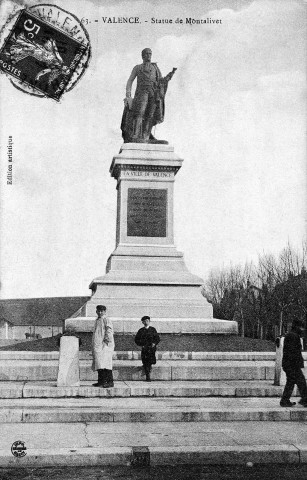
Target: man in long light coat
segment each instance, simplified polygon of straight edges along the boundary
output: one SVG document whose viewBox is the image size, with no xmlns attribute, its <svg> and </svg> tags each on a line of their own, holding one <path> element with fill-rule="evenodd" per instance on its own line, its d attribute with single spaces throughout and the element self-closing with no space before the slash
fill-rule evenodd
<svg viewBox="0 0 307 480">
<path fill-rule="evenodd" d="M 92 344 L 92 352 L 93 356 L 92 371 L 98 371 L 98 383 L 92 385 L 98 387 L 109 388 L 114 386 L 112 370 L 112 358 L 115 345 L 114 342 L 112 321 L 106 316 L 106 307 L 102 305 L 98 305 L 96 309 L 97 317 L 93 331 Z"/>
</svg>

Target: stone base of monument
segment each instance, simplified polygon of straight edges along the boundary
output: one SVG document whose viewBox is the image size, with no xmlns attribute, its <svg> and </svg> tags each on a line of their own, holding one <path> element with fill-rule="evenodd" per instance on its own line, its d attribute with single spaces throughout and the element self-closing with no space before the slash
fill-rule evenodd
<svg viewBox="0 0 307 480">
<path fill-rule="evenodd" d="M 165 333 L 237 334 L 237 322 L 213 319 L 212 306 L 201 293 L 201 287 L 204 282 L 201 278 L 189 272 L 184 262 L 183 253 L 179 252 L 174 244 L 173 213 L 173 204 L 175 176 L 181 167 L 183 160 L 176 155 L 171 145 L 128 143 L 123 145 L 118 155 L 113 158 L 110 169 L 111 176 L 117 180 L 117 213 L 116 248 L 107 261 L 106 274 L 93 280 L 90 285 L 93 297 L 79 310 L 74 319 L 66 320 L 65 325 L 80 331 L 92 331 L 97 305 L 101 304 L 107 306 L 107 315 L 113 320 L 115 332 L 134 333 L 139 329 L 141 316 L 149 315 L 158 332 Z"/>
<path fill-rule="evenodd" d="M 237 335 L 237 322 L 217 319 L 186 319 L 164 318 L 158 318 L 152 317 L 151 326 L 155 327 L 160 334 L 194 334 Z M 111 317 L 115 334 L 135 334 L 142 325 L 140 318 L 117 318 Z M 77 332 L 92 332 L 96 317 L 83 317 L 70 318 L 65 320 L 65 328 L 71 329 Z"/>
</svg>

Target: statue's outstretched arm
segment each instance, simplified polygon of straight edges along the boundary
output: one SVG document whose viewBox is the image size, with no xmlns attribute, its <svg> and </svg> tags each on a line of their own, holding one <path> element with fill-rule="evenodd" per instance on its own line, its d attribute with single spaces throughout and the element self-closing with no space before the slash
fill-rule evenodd
<svg viewBox="0 0 307 480">
<path fill-rule="evenodd" d="M 177 68 L 174 67 L 171 72 L 170 72 L 166 75 L 167 76 L 162 79 L 166 81 L 167 81 L 167 82 L 171 80 L 173 76 L 177 69 Z"/>
</svg>

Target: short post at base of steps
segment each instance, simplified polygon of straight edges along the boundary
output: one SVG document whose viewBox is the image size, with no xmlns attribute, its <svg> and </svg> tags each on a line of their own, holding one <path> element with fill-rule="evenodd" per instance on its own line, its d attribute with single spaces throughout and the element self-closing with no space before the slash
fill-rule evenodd
<svg viewBox="0 0 307 480">
<path fill-rule="evenodd" d="M 146 446 L 135 446 L 137 447 L 132 447 L 132 452 L 131 465 L 135 467 L 141 467 L 150 466 L 150 452 L 148 447 Z"/>
<path fill-rule="evenodd" d="M 283 349 L 284 343 L 284 336 L 283 336 L 276 338 L 276 355 L 275 366 L 274 381 L 274 385 L 278 386 L 283 385 L 285 385 L 286 379 L 285 374 L 282 368 Z"/>
<path fill-rule="evenodd" d="M 75 336 L 69 336 L 63 335 L 60 340 L 59 366 L 57 380 L 57 386 L 80 386 L 79 360 L 79 338 Z"/>
</svg>

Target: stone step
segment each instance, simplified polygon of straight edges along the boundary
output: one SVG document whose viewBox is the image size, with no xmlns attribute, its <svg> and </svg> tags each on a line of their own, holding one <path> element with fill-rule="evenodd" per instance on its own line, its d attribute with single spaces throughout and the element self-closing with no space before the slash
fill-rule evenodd
<svg viewBox="0 0 307 480">
<path fill-rule="evenodd" d="M 256 464 L 258 469 L 262 465 L 274 465 L 274 472 L 277 468 L 276 464 L 284 465 L 282 471 L 286 468 L 303 468 L 306 476 L 307 450 L 307 444 L 300 444 L 294 445 L 286 443 L 282 445 L 220 446 L 194 446 L 137 447 L 133 446 L 121 447 L 108 447 L 104 445 L 100 447 L 62 448 L 57 447 L 51 448 L 38 448 L 28 452 L 26 456 L 21 459 L 13 457 L 9 449 L 0 450 L 0 467 L 7 476 L 14 468 L 14 479 L 17 473 L 15 469 L 20 469 L 25 475 L 29 469 L 60 469 L 63 475 L 69 467 L 74 469 L 81 468 L 80 475 L 93 475 L 95 467 L 98 469 L 97 476 L 89 478 L 142 478 L 130 476 L 135 474 L 135 470 L 144 470 L 152 472 L 155 467 L 164 469 L 170 466 L 181 472 L 189 466 L 190 470 L 189 475 L 194 471 L 197 477 L 179 477 L 183 478 L 199 478 L 196 466 L 205 465 L 212 465 L 211 469 L 219 465 L 228 465 L 233 469 L 235 465 L 245 466 L 246 475 Z M 112 468 L 111 474 L 116 476 L 100 477 L 101 471 L 107 467 Z M 30 478 L 48 478 L 35 476 Z M 13 477 L 6 476 L 2 478 L 8 479 Z M 91 470 L 84 472 L 86 467 Z M 269 472 L 273 468 L 268 466 Z M 300 479 L 307 478 L 300 475 Z M 88 478 L 84 476 L 79 478 Z"/>
<path fill-rule="evenodd" d="M 307 464 L 307 439 L 306 424 L 297 422 L 294 429 L 292 422 L 254 422 L 214 422 L 210 423 L 185 422 L 177 423 L 175 429 L 173 424 L 161 422 L 157 423 L 99 423 L 72 423 L 63 425 L 59 423 L 8 423 L 0 425 L 0 468 L 13 468 L 16 476 L 16 469 L 47 467 L 64 467 L 120 465 L 125 468 L 126 476 L 121 473 L 117 478 L 142 478 L 152 478 L 148 471 L 128 470 L 131 465 L 151 465 L 199 465 L 204 464 L 221 465 L 248 464 L 245 478 L 256 478 L 254 469 L 248 467 L 264 464 L 291 464 L 292 468 L 299 464 Z M 17 439 L 23 439 L 27 454 L 21 458 L 13 457 L 10 447 Z M 115 478 L 99 470 L 95 478 Z M 56 477 L 67 478 L 61 469 L 61 474 L 54 472 Z M 205 478 L 219 478 L 210 471 Z M 38 473 L 30 472 L 37 478 L 43 478 Z M 25 472 L 20 472 L 20 478 L 25 478 Z M 11 478 L 8 472 L 3 478 Z M 188 478 L 200 478 L 192 475 Z M 48 473 L 44 471 L 47 479 Z"/>
<path fill-rule="evenodd" d="M 162 398 L 153 397 L 140 399 L 131 398 L 50 398 L 30 398 L 4 399 L 0 400 L 0 423 L 34 423 L 41 422 L 50 423 L 107 422 L 150 422 L 205 422 L 262 421 L 294 421 L 307 422 L 307 409 L 299 405 L 291 408 L 283 408 L 279 406 L 279 398 L 229 398 L 225 397 L 191 398 L 170 397 Z"/>
<path fill-rule="evenodd" d="M 188 351 L 157 351 L 156 356 L 158 360 L 201 360 L 234 361 L 232 360 L 241 361 L 274 361 L 276 356 L 276 352 L 226 352 Z M 59 352 L 57 351 L 44 352 L 28 351 L 0 351 L 0 360 L 54 360 L 59 360 Z M 113 360 L 141 360 L 141 351 L 115 351 L 113 355 Z M 84 360 L 92 358 L 92 353 L 88 351 L 79 351 L 79 359 Z M 307 352 L 304 352 L 305 359 L 307 359 Z"/>
<path fill-rule="evenodd" d="M 81 386 L 65 386 L 57 387 L 56 382 L 31 382 L 27 381 L 23 382 L 0 382 L 0 398 L 50 398 L 73 397 L 84 397 L 88 398 L 97 397 L 107 398 L 112 397 L 219 397 L 280 397 L 283 390 L 283 386 L 273 386 L 272 381 L 264 380 L 260 381 L 230 380 L 228 381 L 183 381 L 169 382 L 153 381 L 150 383 L 142 381 L 125 381 L 115 382 L 114 388 L 106 389 L 93 387 L 91 382 L 81 382 Z"/>
<path fill-rule="evenodd" d="M 158 361 L 152 370 L 152 379 L 168 381 L 175 380 L 269 380 L 274 378 L 275 361 L 247 361 L 185 360 Z M 58 360 L 52 360 L 40 361 L 32 360 L 2 360 L 0 364 L 0 381 L 43 380 L 57 380 Z M 115 360 L 113 363 L 113 372 L 114 380 L 118 381 L 135 380 L 141 380 L 145 377 L 141 364 L 133 360 Z M 97 379 L 97 372 L 93 372 L 91 368 L 91 360 L 80 360 L 80 381 Z"/>
</svg>

